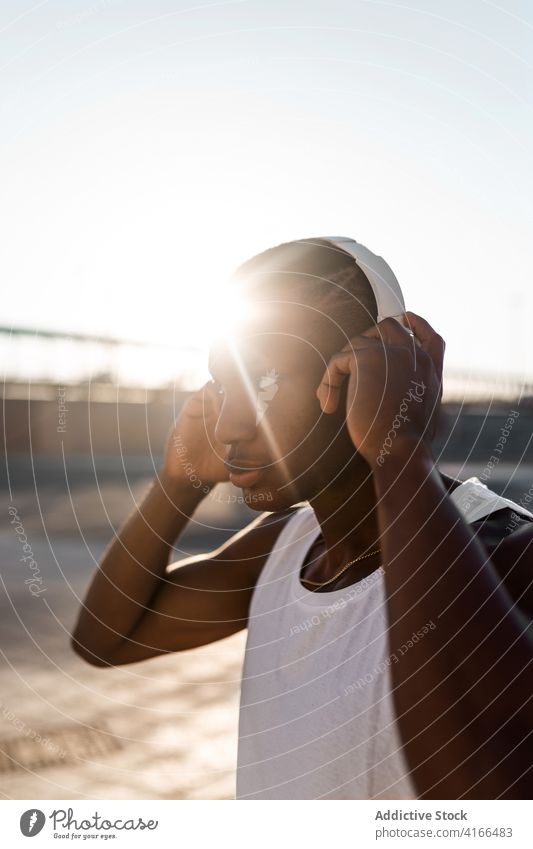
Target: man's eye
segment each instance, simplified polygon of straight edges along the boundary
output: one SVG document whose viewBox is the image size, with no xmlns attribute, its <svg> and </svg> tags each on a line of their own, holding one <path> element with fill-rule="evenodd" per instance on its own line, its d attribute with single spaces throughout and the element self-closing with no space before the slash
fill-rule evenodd
<svg viewBox="0 0 533 849">
<path fill-rule="evenodd" d="M 249 376 L 249 380 L 248 387 L 251 383 L 258 391 L 266 389 L 272 385 L 276 384 L 280 373 L 273 372 L 264 373 Z M 212 383 L 215 394 L 221 397 L 225 395 L 224 385 L 219 381 L 212 379 Z"/>
</svg>

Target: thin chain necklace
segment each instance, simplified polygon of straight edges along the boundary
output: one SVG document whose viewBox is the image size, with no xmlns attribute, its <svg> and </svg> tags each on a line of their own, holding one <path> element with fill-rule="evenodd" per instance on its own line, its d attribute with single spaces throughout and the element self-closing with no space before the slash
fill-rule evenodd
<svg viewBox="0 0 533 849">
<path fill-rule="evenodd" d="M 342 568 L 336 575 L 324 582 L 316 582 L 302 576 L 301 580 L 309 584 L 319 587 L 325 586 L 333 581 L 341 575 L 352 565 L 375 554 L 380 553 L 381 549 L 379 548 L 368 553 L 360 555 L 347 563 Z"/>
</svg>

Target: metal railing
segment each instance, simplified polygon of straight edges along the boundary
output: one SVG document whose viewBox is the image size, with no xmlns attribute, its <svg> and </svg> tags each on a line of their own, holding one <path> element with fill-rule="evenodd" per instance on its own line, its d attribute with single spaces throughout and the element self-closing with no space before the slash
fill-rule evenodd
<svg viewBox="0 0 533 849">
<path fill-rule="evenodd" d="M 9 382 L 14 386 L 18 382 L 42 384 L 63 382 L 81 386 L 88 383 L 128 386 L 146 386 L 146 381 L 141 376 L 141 368 L 137 381 L 135 375 L 135 363 L 151 357 L 153 377 L 151 384 L 154 389 L 169 386 L 191 388 L 195 375 L 206 375 L 206 353 L 201 347 L 184 346 L 174 343 L 158 343 L 92 334 L 17 327 L 0 326 L 0 339 L 4 344 L 4 383 Z M 525 378 L 517 374 L 471 371 L 449 367 L 445 369 L 443 401 L 448 402 L 524 399 L 533 398 L 533 378 Z M 74 346 L 69 348 L 71 379 L 65 379 L 60 345 Z M 33 353 L 21 367 L 25 345 L 33 347 Z M 46 346 L 56 346 L 54 350 L 46 350 Z M 18 350 L 13 351 L 13 342 Z"/>
</svg>

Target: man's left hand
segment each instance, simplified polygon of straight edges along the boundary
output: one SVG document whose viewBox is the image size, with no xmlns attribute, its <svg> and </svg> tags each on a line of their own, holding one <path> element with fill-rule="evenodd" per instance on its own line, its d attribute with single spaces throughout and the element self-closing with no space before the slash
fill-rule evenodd
<svg viewBox="0 0 533 849">
<path fill-rule="evenodd" d="M 341 388 L 347 379 L 346 422 L 353 444 L 372 468 L 380 467 L 405 437 L 430 443 L 434 435 L 442 393 L 442 374 L 445 342 L 424 318 L 407 311 L 402 317 L 403 327 L 395 318 L 387 318 L 350 340 L 340 352 L 332 356 L 317 391 L 317 395 L 324 413 L 333 413 L 337 408 L 341 395 Z"/>
</svg>

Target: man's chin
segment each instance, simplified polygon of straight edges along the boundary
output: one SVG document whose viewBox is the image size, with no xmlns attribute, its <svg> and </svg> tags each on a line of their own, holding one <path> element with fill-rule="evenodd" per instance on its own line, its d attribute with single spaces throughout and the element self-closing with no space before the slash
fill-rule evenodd
<svg viewBox="0 0 533 849">
<path fill-rule="evenodd" d="M 250 508 L 257 511 L 272 510 L 279 509 L 274 506 L 275 501 L 274 494 L 267 488 L 249 487 L 241 488 L 242 498 L 243 502 Z"/>
<path fill-rule="evenodd" d="M 264 511 L 276 512 L 285 510 L 302 500 L 299 496 L 294 494 L 289 487 L 284 487 L 279 489 L 266 487 L 251 487 L 242 489 L 242 501 L 251 509 L 259 512 Z"/>
</svg>

